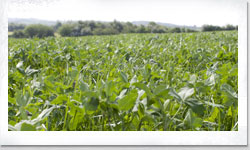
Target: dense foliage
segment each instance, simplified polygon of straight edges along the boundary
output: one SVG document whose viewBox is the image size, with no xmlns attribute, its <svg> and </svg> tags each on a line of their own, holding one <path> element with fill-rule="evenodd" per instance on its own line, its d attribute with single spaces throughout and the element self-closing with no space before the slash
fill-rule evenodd
<svg viewBox="0 0 250 150">
<path fill-rule="evenodd" d="M 16 38 L 22 38 L 27 37 L 27 36 L 23 30 L 16 30 L 14 31 L 12 36 Z"/>
<path fill-rule="evenodd" d="M 203 25 L 202 27 L 202 31 L 216 31 L 231 30 L 238 30 L 238 26 L 228 25 L 230 24 L 227 25 L 222 27 L 218 26 L 210 25 Z"/>
<path fill-rule="evenodd" d="M 238 58 L 237 31 L 228 31 L 224 32 L 209 32 L 169 34 L 127 34 L 108 36 L 98 36 L 57 38 L 51 37 L 43 39 L 9 39 L 9 56 L 8 107 L 9 130 L 18 130 L 25 131 L 29 130 L 48 131 L 139 131 L 214 131 L 225 131 L 238 130 Z"/>
<path fill-rule="evenodd" d="M 169 28 L 165 26 L 157 24 L 154 22 L 149 22 L 149 24 L 144 26 L 145 25 L 135 25 L 130 22 L 125 22 L 127 23 L 116 21 L 116 20 L 112 22 L 105 22 L 85 21 L 71 22 L 63 24 L 59 29 L 58 31 L 61 36 L 76 36 L 97 35 L 109 35 L 123 33 L 156 33 L 183 32 L 194 32 L 197 30 L 193 30 L 186 28 L 177 28 L 179 27 L 173 28 Z"/>
<path fill-rule="evenodd" d="M 11 32 L 18 30 L 23 30 L 24 29 L 26 25 L 22 24 L 10 23 L 8 25 L 8 31 Z"/>
<path fill-rule="evenodd" d="M 43 37 L 54 36 L 54 33 L 53 28 L 50 27 L 45 25 L 37 24 L 33 24 L 35 25 L 30 25 L 25 27 L 24 32 L 27 37 L 32 37 L 30 38 L 34 37 L 43 38 Z"/>
<path fill-rule="evenodd" d="M 142 25 L 136 25 L 130 22 L 120 22 L 115 20 L 113 22 L 109 22 L 87 21 L 77 21 L 71 22 L 73 21 L 61 23 L 58 20 L 54 26 L 50 26 L 35 24 L 27 26 L 20 24 L 12 24 L 14 23 L 9 24 L 9 31 L 13 31 L 12 37 L 17 38 L 33 37 L 35 36 L 40 38 L 43 37 L 53 36 L 55 32 L 64 37 L 80 36 L 97 35 L 111 35 L 125 33 L 168 33 L 195 32 L 200 31 L 200 28 L 182 27 L 169 27 L 152 22 L 148 22 L 148 24 Z M 225 26 L 203 25 L 201 31 L 213 31 L 234 30 L 238 30 L 238 26 L 234 26 L 229 24 Z"/>
</svg>

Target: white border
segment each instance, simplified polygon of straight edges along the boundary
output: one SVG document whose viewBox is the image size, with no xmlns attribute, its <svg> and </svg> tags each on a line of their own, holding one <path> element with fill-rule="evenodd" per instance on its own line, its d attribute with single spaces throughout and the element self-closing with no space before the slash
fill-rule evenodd
<svg viewBox="0 0 250 150">
<path fill-rule="evenodd" d="M 178 131 L 150 131 L 152 132 L 134 131 L 113 132 L 105 131 L 76 131 L 38 132 L 28 132 L 22 131 L 8 132 L 8 107 L 7 109 L 8 98 L 7 90 L 8 84 L 8 53 L 7 22 L 7 4 L 6 0 L 1 0 L 0 3 L 0 43 L 0 89 L 1 127 L 1 135 L 0 139 L 1 145 L 247 145 L 247 31 L 247 1 L 238 1 L 242 3 L 241 10 L 239 16 L 239 27 L 238 38 L 239 42 L 238 61 L 238 74 L 239 90 L 238 94 L 239 108 L 238 110 L 239 114 L 239 131 L 197 131 L 186 131 L 182 132 Z"/>
</svg>

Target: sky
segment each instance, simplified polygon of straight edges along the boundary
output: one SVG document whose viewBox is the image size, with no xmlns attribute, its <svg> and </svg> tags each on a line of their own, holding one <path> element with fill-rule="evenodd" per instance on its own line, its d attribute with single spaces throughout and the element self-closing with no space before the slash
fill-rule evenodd
<svg viewBox="0 0 250 150">
<path fill-rule="evenodd" d="M 8 0 L 8 18 L 33 18 L 45 20 L 51 20 L 55 21 L 59 20 L 63 21 L 78 20 L 112 21 L 114 20 L 123 21 L 151 21 L 176 24 L 181 25 L 192 25 L 201 26 L 204 24 L 220 25 L 221 26 L 228 24 L 238 25 L 240 8 L 242 4 L 240 0 Z"/>
</svg>

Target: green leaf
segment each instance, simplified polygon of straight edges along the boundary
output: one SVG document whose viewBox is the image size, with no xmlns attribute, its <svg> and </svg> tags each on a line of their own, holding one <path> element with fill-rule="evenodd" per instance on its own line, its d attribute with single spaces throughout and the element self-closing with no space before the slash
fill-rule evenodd
<svg viewBox="0 0 250 150">
<path fill-rule="evenodd" d="M 20 61 L 16 66 L 17 70 L 23 75 L 25 75 L 25 72 L 23 68 L 22 69 L 23 65 L 23 61 Z"/>
<path fill-rule="evenodd" d="M 123 82 L 128 83 L 128 79 L 126 74 L 124 72 L 120 72 L 120 75 L 123 81 Z"/>
<path fill-rule="evenodd" d="M 124 97 L 127 91 L 127 89 L 123 89 L 120 93 L 118 97 L 117 95 L 117 99 L 120 99 Z"/>
<path fill-rule="evenodd" d="M 30 76 L 34 74 L 35 73 L 39 72 L 39 70 L 31 69 L 30 66 L 28 66 L 25 71 L 25 74 L 28 76 Z"/>
<path fill-rule="evenodd" d="M 93 97 L 98 97 L 96 92 L 92 91 L 86 91 L 82 93 L 82 96 L 85 96 L 90 98 Z"/>
<path fill-rule="evenodd" d="M 47 76 L 49 77 L 46 77 L 44 81 L 45 87 L 51 91 L 52 92 L 56 91 L 55 90 L 55 85 L 51 82 L 53 79 L 53 77 L 51 76 Z"/>
<path fill-rule="evenodd" d="M 70 60 L 71 56 L 69 52 L 68 54 L 66 54 L 65 58 L 68 60 Z"/>
<path fill-rule="evenodd" d="M 30 100 L 30 96 L 29 92 L 27 92 L 25 91 L 23 96 L 23 92 L 20 90 L 19 90 L 15 93 L 15 97 L 17 105 L 21 106 L 25 106 L 29 104 Z"/>
<path fill-rule="evenodd" d="M 152 122 L 153 124 L 155 120 L 154 120 L 152 115 L 146 115 L 141 119 L 141 123 L 142 122 L 146 121 L 150 123 Z"/>
<path fill-rule="evenodd" d="M 131 107 L 132 109 L 136 101 L 138 94 L 136 90 L 135 89 L 131 91 L 130 90 L 129 94 L 122 98 L 118 100 L 118 106 L 120 110 L 126 111 L 131 109 Z"/>
<path fill-rule="evenodd" d="M 69 99 L 68 98 L 66 95 L 61 95 L 57 96 L 53 101 L 52 99 L 51 104 L 62 104 Z"/>
<path fill-rule="evenodd" d="M 209 118 L 208 119 L 209 121 L 214 122 L 216 118 L 219 117 L 219 112 L 220 114 L 219 108 L 215 107 L 214 108 Z M 218 118 L 218 119 L 219 119 L 220 118 Z"/>
<path fill-rule="evenodd" d="M 23 106 L 19 107 L 19 109 L 20 115 L 23 120 L 27 120 L 28 119 L 26 110 L 25 110 L 24 106 Z"/>
<path fill-rule="evenodd" d="M 96 111 L 98 107 L 99 103 L 99 99 L 95 97 L 92 97 L 88 99 L 86 103 L 85 108 L 87 111 Z"/>
<path fill-rule="evenodd" d="M 182 99 L 175 90 L 171 88 L 169 92 L 169 95 L 173 96 L 175 98 L 180 102 L 182 101 Z"/>
<path fill-rule="evenodd" d="M 22 98 L 22 92 L 23 91 L 19 90 L 15 93 L 15 97 L 17 105 L 22 106 L 24 106 L 24 102 Z"/>
<path fill-rule="evenodd" d="M 88 91 L 89 89 L 89 85 L 83 81 L 81 81 L 80 84 L 80 90 L 83 91 Z"/>
<path fill-rule="evenodd" d="M 181 97 L 182 101 L 184 101 L 189 97 L 194 94 L 194 88 L 184 87 L 185 88 L 181 88 L 178 94 L 178 95 Z"/>
<path fill-rule="evenodd" d="M 16 104 L 16 99 L 9 96 L 8 97 L 8 102 L 14 104 Z"/>
<path fill-rule="evenodd" d="M 141 119 L 144 115 L 145 113 L 145 108 L 143 104 L 141 103 L 139 103 L 138 106 L 138 113 Z"/>
<path fill-rule="evenodd" d="M 169 91 L 171 90 L 167 88 L 166 85 L 159 85 L 159 87 L 158 85 L 154 91 L 154 94 L 157 96 L 164 97 L 165 98 L 169 96 Z"/>
<path fill-rule="evenodd" d="M 195 99 L 187 99 L 185 102 L 186 105 L 192 109 L 192 111 L 201 116 L 203 116 L 204 115 L 205 107 L 204 108 L 203 103 Z"/>
<path fill-rule="evenodd" d="M 163 105 L 164 111 L 166 112 L 170 110 L 170 108 L 171 104 L 169 99 L 165 101 Z"/>
<path fill-rule="evenodd" d="M 228 95 L 229 96 L 231 97 L 229 98 L 238 99 L 238 95 L 237 94 L 232 87 L 228 84 L 223 84 L 221 87 L 221 89 L 227 93 Z"/>
<path fill-rule="evenodd" d="M 191 109 L 189 109 L 184 120 L 184 123 L 185 125 L 193 130 L 193 129 L 200 130 L 198 129 L 202 126 L 203 120 L 195 115 Z"/>
<path fill-rule="evenodd" d="M 82 95 L 88 97 L 87 101 L 83 103 L 85 103 L 85 110 L 88 110 L 86 111 L 91 112 L 96 111 L 99 105 L 99 99 L 97 93 L 92 91 L 86 91 L 85 93 L 84 91 Z"/>
<path fill-rule="evenodd" d="M 25 75 L 25 71 L 21 68 L 17 68 L 18 71 L 23 75 Z"/>
<path fill-rule="evenodd" d="M 43 120 L 47 117 L 48 117 L 51 112 L 52 112 L 55 107 L 53 105 L 52 107 L 45 109 L 40 113 L 38 117 L 32 120 L 33 123 L 37 123 Z"/>
<path fill-rule="evenodd" d="M 137 76 L 135 74 L 132 79 L 130 81 L 130 85 L 132 85 L 137 82 Z"/>
<path fill-rule="evenodd" d="M 73 68 L 69 68 L 69 72 L 70 70 L 69 75 L 71 78 L 72 79 L 74 80 L 77 76 L 79 72 L 78 71 L 76 67 L 71 67 Z"/>
<path fill-rule="evenodd" d="M 137 83 L 139 82 L 133 84 L 133 85 L 140 89 L 144 90 L 146 92 L 147 96 L 152 97 L 153 96 L 150 90 L 145 84 L 141 83 Z"/>
<path fill-rule="evenodd" d="M 64 90 L 65 90 L 71 87 L 63 84 L 64 83 L 59 82 L 55 82 L 54 85 L 58 87 L 56 88 L 60 88 Z"/>
<path fill-rule="evenodd" d="M 107 81 L 105 85 L 105 91 L 106 89 L 105 93 L 106 91 L 106 96 L 109 97 L 111 96 L 114 89 L 114 85 L 112 81 Z"/>
<path fill-rule="evenodd" d="M 224 105 L 229 107 L 235 102 L 237 102 L 238 98 L 237 94 L 230 85 L 226 84 L 224 84 L 221 86 L 221 90 L 224 92 L 222 96 L 223 98 L 223 103 Z"/>
<path fill-rule="evenodd" d="M 21 131 L 36 131 L 36 130 L 35 126 L 31 125 L 32 124 L 23 123 L 21 126 Z"/>
<path fill-rule="evenodd" d="M 28 120 L 21 120 L 21 121 L 16 124 L 15 123 L 14 130 L 11 126 L 10 130 L 11 129 L 15 131 L 21 131 L 22 125 L 25 124 L 27 124 L 33 126 L 34 124 L 32 121 Z M 26 125 L 23 126 L 25 127 Z M 10 127 L 10 126 L 9 125 L 9 127 Z"/>
<path fill-rule="evenodd" d="M 23 65 L 23 61 L 22 61 L 18 62 L 18 64 L 16 66 L 16 68 L 21 68 Z"/>
<path fill-rule="evenodd" d="M 225 107 L 222 105 L 209 102 L 205 101 L 204 103 L 207 105 L 214 107 L 223 108 Z"/>
<path fill-rule="evenodd" d="M 205 81 L 205 85 L 210 86 L 211 86 L 215 85 L 216 81 L 215 82 L 216 75 L 214 73 Z"/>
<path fill-rule="evenodd" d="M 191 75 L 190 78 L 189 83 L 194 84 L 196 82 L 197 78 L 195 74 Z"/>
</svg>

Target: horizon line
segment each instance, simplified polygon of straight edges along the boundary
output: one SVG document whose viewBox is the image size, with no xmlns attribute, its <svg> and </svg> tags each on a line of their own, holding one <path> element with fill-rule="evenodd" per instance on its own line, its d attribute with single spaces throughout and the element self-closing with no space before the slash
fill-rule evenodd
<svg viewBox="0 0 250 150">
<path fill-rule="evenodd" d="M 142 20 L 126 21 L 120 21 L 116 19 L 111 20 L 113 21 L 96 20 L 92 19 L 94 20 L 90 20 L 74 19 L 63 19 L 65 20 L 59 19 L 52 19 L 54 20 L 48 19 L 49 20 L 39 18 L 35 18 L 31 17 L 27 18 L 11 17 L 8 17 L 8 21 L 9 23 L 9 19 L 31 19 L 43 21 L 53 22 L 57 23 L 55 22 L 68 22 L 73 21 L 71 22 L 83 21 L 87 21 L 104 22 L 111 22 L 115 21 L 122 22 L 131 22 L 129 23 L 136 22 L 148 22 L 163 23 L 173 25 L 184 27 L 186 26 L 188 27 L 192 27 L 199 28 L 203 26 L 204 25 L 210 25 L 224 27 L 222 26 L 230 25 L 239 26 L 236 24 L 232 24 L 234 23 L 229 24 L 227 23 L 223 25 L 209 24 L 204 24 L 200 26 L 198 25 L 193 24 L 193 25 L 178 24 L 166 22 L 158 21 L 146 20 Z"/>
</svg>

